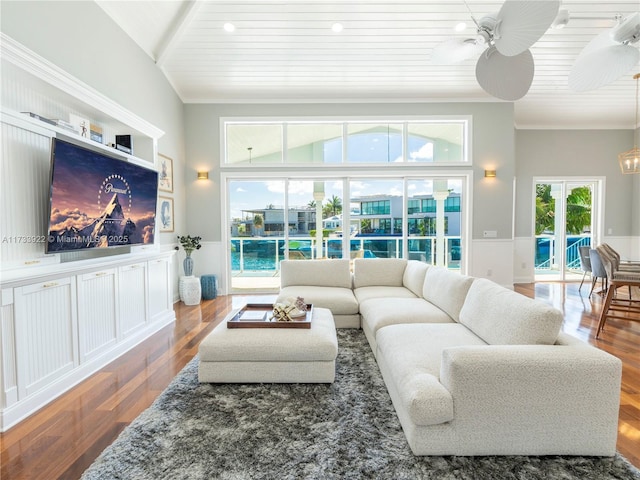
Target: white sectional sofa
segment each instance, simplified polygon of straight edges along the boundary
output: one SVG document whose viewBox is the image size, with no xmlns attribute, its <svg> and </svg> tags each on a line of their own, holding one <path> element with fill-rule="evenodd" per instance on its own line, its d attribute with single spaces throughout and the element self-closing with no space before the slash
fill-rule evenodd
<svg viewBox="0 0 640 480">
<path fill-rule="evenodd" d="M 399 259 L 355 259 L 351 275 L 347 260 L 285 261 L 281 262 L 282 288 L 280 297 L 303 296 L 309 303 L 334 310 L 338 327 L 362 327 L 372 349 L 411 449 L 417 455 L 545 455 L 549 454 L 610 456 L 615 453 L 622 363 L 616 357 L 560 332 L 562 313 L 540 302 L 525 297 L 485 279 L 477 279 L 419 262 Z"/>
</svg>

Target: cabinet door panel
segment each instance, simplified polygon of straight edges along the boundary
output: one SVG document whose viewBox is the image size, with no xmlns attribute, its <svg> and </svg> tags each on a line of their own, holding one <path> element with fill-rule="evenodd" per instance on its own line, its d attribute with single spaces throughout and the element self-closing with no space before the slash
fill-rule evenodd
<svg viewBox="0 0 640 480">
<path fill-rule="evenodd" d="M 2 309 L 0 312 L 0 348 L 1 346 L 0 371 L 0 409 L 13 405 L 18 399 L 16 360 L 15 339 L 15 322 L 13 289 L 2 289 Z"/>
<path fill-rule="evenodd" d="M 77 347 L 75 278 L 65 278 L 15 289 L 15 322 L 16 346 L 19 386 L 19 397 L 23 398 L 37 391 L 72 369 L 78 364 Z"/>
<path fill-rule="evenodd" d="M 149 316 L 151 322 L 172 308 L 170 284 L 170 264 L 169 259 L 159 259 L 148 262 L 149 294 Z"/>
<path fill-rule="evenodd" d="M 86 274 L 78 277 L 78 305 L 80 360 L 82 362 L 101 352 L 106 347 L 116 342 L 117 336 L 117 301 L 116 296 L 117 288 L 116 269 L 108 270 Z"/>
<path fill-rule="evenodd" d="M 147 274 L 146 263 L 141 263 L 119 268 L 119 314 L 121 334 L 124 336 L 144 326 L 147 322 L 147 307 L 146 276 Z"/>
</svg>

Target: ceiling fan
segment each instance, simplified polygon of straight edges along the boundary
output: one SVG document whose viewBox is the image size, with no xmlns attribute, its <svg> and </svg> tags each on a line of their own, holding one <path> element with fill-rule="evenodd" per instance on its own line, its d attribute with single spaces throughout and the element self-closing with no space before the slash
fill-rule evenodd
<svg viewBox="0 0 640 480">
<path fill-rule="evenodd" d="M 570 88 L 577 92 L 584 92 L 602 87 L 618 79 L 630 71 L 640 60 L 640 51 L 632 45 L 640 41 L 640 11 L 623 18 L 619 15 L 616 19 L 618 23 L 612 28 L 603 32 L 590 41 L 578 56 L 569 76 L 568 83 Z"/>
<path fill-rule="evenodd" d="M 452 64 L 461 62 L 480 54 L 476 67 L 476 77 L 479 84 L 490 95 L 504 100 L 513 101 L 520 99 L 527 93 L 531 85 L 535 70 L 533 57 L 529 49 L 547 30 L 558 14 L 560 0 L 506 0 L 497 14 L 487 15 L 476 21 L 465 0 L 465 3 L 477 28 L 476 36 L 465 38 L 454 38 L 441 43 L 434 48 L 431 57 L 432 63 L 441 64 Z"/>
</svg>

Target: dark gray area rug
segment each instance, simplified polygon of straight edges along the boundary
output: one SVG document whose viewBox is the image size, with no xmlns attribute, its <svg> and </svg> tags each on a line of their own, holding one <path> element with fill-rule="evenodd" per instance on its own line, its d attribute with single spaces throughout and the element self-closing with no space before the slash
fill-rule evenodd
<svg viewBox="0 0 640 480">
<path fill-rule="evenodd" d="M 130 479 L 358 479 L 363 478 L 386 479 L 640 479 L 640 472 L 619 456 L 613 458 L 548 456 L 542 457 L 509 456 L 465 457 L 416 457 L 410 451 L 372 353 L 361 330 L 338 330 L 339 348 L 336 381 L 333 385 L 275 384 L 240 385 L 200 385 L 197 379 L 197 358 L 193 359 L 180 373 L 149 409 L 142 413 L 94 463 L 83 475 L 83 480 Z"/>
</svg>

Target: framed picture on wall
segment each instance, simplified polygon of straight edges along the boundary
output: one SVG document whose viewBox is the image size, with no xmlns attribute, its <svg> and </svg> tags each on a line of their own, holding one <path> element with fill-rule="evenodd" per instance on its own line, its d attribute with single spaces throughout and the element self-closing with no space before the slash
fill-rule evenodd
<svg viewBox="0 0 640 480">
<path fill-rule="evenodd" d="M 159 176 L 158 174 L 159 182 L 159 189 L 162 191 L 173 193 L 173 160 L 165 155 L 158 154 Z"/>
<path fill-rule="evenodd" d="M 159 218 L 160 232 L 174 232 L 174 209 L 173 198 L 167 197 L 159 196 Z"/>
</svg>

